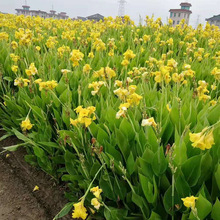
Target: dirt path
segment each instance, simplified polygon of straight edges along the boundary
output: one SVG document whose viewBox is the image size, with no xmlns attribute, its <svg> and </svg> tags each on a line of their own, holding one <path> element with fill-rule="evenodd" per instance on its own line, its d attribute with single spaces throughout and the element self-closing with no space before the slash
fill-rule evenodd
<svg viewBox="0 0 220 220">
<path fill-rule="evenodd" d="M 0 220 L 26 220 L 49 219 L 49 217 L 45 211 L 38 202 L 34 196 L 32 192 L 30 192 L 27 186 L 23 184 L 21 180 L 17 177 L 11 167 L 5 163 L 1 158 L 0 161 L 0 177 L 1 175 L 0 184 Z"/>
<path fill-rule="evenodd" d="M 64 186 L 60 186 L 55 183 L 48 175 L 41 171 L 28 165 L 24 160 L 25 152 L 23 148 L 15 152 L 11 153 L 10 152 L 10 156 L 6 158 L 6 154 L 0 154 L 0 220 L 52 220 L 54 216 L 58 213 L 67 202 L 64 198 Z M 17 138 L 8 138 L 7 140 L 0 142 L 0 152 L 2 146 L 9 146 L 17 143 Z M 34 185 L 38 185 L 40 189 L 39 191 L 33 192 Z M 72 218 L 68 217 L 65 217 L 67 218 L 61 218 L 64 220 Z"/>
</svg>

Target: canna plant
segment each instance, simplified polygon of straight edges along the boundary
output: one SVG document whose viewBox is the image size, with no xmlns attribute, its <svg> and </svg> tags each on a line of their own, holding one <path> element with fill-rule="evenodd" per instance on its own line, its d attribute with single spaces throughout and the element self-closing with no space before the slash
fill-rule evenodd
<svg viewBox="0 0 220 220">
<path fill-rule="evenodd" d="M 220 219 L 220 203 L 218 198 L 220 194 L 220 116 L 219 91 L 220 57 L 220 32 L 218 28 L 208 24 L 203 28 L 201 24 L 195 29 L 185 24 L 183 19 L 174 29 L 170 22 L 162 26 L 161 19 L 146 18 L 146 26 L 137 26 L 127 17 L 114 19 L 110 17 L 101 22 L 43 19 L 36 17 L 28 17 L 0 14 L 0 67 L 1 125 L 9 135 L 15 135 L 24 143 L 3 149 L 12 151 L 24 145 L 27 152 L 25 160 L 32 165 L 38 166 L 59 182 L 65 182 L 69 187 L 65 195 L 70 201 L 53 219 L 60 218 L 72 210 L 72 218 L 117 220 L 126 219 Z"/>
</svg>

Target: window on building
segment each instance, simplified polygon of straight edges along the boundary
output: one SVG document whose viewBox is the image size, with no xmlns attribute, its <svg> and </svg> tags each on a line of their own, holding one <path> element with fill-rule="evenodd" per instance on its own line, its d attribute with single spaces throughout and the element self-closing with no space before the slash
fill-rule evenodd
<svg viewBox="0 0 220 220">
<path fill-rule="evenodd" d="M 173 16 L 173 12 L 171 12 L 170 15 L 171 18 Z"/>
<path fill-rule="evenodd" d="M 181 14 L 181 13 L 179 13 L 178 15 L 180 18 Z"/>
<path fill-rule="evenodd" d="M 174 13 L 174 17 L 176 17 L 176 13 Z"/>
<path fill-rule="evenodd" d="M 173 25 L 175 25 L 175 21 L 173 21 Z"/>
<path fill-rule="evenodd" d="M 186 15 L 184 12 L 184 17 L 185 19 Z"/>
<path fill-rule="evenodd" d="M 177 23 L 178 25 L 180 21 L 177 21 Z"/>
</svg>

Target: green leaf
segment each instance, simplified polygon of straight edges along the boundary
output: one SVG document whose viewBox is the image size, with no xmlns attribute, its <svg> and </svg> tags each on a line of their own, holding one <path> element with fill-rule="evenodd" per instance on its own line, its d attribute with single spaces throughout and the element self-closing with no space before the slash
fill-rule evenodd
<svg viewBox="0 0 220 220">
<path fill-rule="evenodd" d="M 184 163 L 187 159 L 187 150 L 185 142 L 184 142 L 178 133 L 177 128 L 175 131 L 175 146 L 173 154 L 175 155 L 175 156 L 174 160 L 177 165 L 180 165 Z"/>
<path fill-rule="evenodd" d="M 38 164 L 37 165 L 37 160 L 35 155 L 25 155 L 24 158 L 26 162 L 33 166 L 37 166 Z"/>
<path fill-rule="evenodd" d="M 133 129 L 131 125 L 127 120 L 128 119 L 124 118 L 123 119 L 121 122 L 119 129 L 128 139 L 130 141 L 134 139 L 135 134 Z"/>
<path fill-rule="evenodd" d="M 148 143 L 151 147 L 151 149 L 154 153 L 157 152 L 157 151 L 159 147 L 159 145 L 157 141 L 157 137 L 152 127 L 151 126 L 147 126 L 146 129 Z"/>
<path fill-rule="evenodd" d="M 35 142 L 34 142 L 30 139 L 18 131 L 16 129 L 12 128 L 13 133 L 17 136 L 17 138 L 24 141 L 25 142 L 27 142 L 35 146 L 37 146 Z"/>
<path fill-rule="evenodd" d="M 163 202 L 165 209 L 168 214 L 172 214 L 172 212 L 173 208 L 176 208 L 174 207 L 172 207 L 172 187 L 171 185 L 167 191 L 166 191 L 164 195 Z M 174 205 L 179 205 L 180 207 L 182 203 L 180 198 L 179 198 L 178 194 L 176 190 L 174 190 Z"/>
<path fill-rule="evenodd" d="M 198 181 L 199 178 L 201 173 L 201 161 L 202 155 L 198 155 L 190 158 L 186 161 L 183 164 L 181 168 L 182 171 L 185 177 L 185 179 L 189 185 L 190 187 L 195 186 Z"/>
<path fill-rule="evenodd" d="M 178 176 L 177 178 L 176 176 L 175 186 L 176 190 L 181 198 L 184 198 L 190 195 L 191 193 L 190 187 L 189 186 L 182 173 L 181 171 Z"/>
<path fill-rule="evenodd" d="M 211 216 L 213 220 L 219 220 L 220 214 L 220 202 L 218 198 L 216 198 L 216 201 L 212 209 L 212 211 Z"/>
<path fill-rule="evenodd" d="M 0 142 L 9 137 L 13 135 L 10 133 L 8 133 L 6 134 L 2 136 L 1 135 Z"/>
<path fill-rule="evenodd" d="M 148 177 L 151 182 L 153 181 L 153 177 L 154 175 L 153 170 L 151 164 L 141 158 L 139 158 L 138 161 L 140 166 L 139 171 L 139 173 L 143 174 L 144 176 Z"/>
<path fill-rule="evenodd" d="M 9 82 L 12 82 L 14 80 L 10 77 L 5 76 L 4 78 L 3 76 L 3 79 Z"/>
<path fill-rule="evenodd" d="M 146 148 L 142 156 L 142 157 L 146 162 L 151 163 L 152 163 L 154 157 L 154 153 L 148 148 Z"/>
<path fill-rule="evenodd" d="M 61 218 L 68 214 L 73 207 L 73 204 L 75 203 L 71 202 L 69 203 L 67 203 L 63 208 L 53 219 L 54 220 Z"/>
<path fill-rule="evenodd" d="M 158 192 L 156 182 L 154 176 L 153 179 L 153 183 L 146 177 L 141 174 L 139 174 L 140 181 L 142 188 L 143 191 L 146 198 L 149 203 L 153 203 L 156 202 L 157 196 L 158 196 Z"/>
<path fill-rule="evenodd" d="M 105 142 L 109 140 L 109 136 L 103 129 L 99 127 L 97 136 L 97 140 L 101 145 L 105 145 Z"/>
<path fill-rule="evenodd" d="M 127 160 L 126 165 L 126 169 L 127 167 L 128 172 L 130 175 L 134 172 L 135 168 L 135 163 L 134 158 L 132 152 L 130 152 L 130 154 Z"/>
<path fill-rule="evenodd" d="M 116 128 L 116 137 L 117 143 L 123 155 L 125 160 L 127 160 L 127 159 L 129 155 L 129 144 L 127 139 L 120 130 Z"/>
<path fill-rule="evenodd" d="M 127 189 L 126 185 L 127 186 L 125 181 L 124 180 L 120 180 L 116 177 L 118 176 L 115 176 L 114 187 L 114 191 L 118 199 L 123 200 L 125 199 L 127 193 Z"/>
<path fill-rule="evenodd" d="M 59 145 L 53 142 L 40 142 L 37 144 L 43 145 L 47 147 L 52 147 L 53 148 L 60 149 Z"/>
<path fill-rule="evenodd" d="M 13 145 L 5 147 L 3 147 L 4 150 L 11 151 L 11 152 L 16 151 L 20 146 L 24 146 L 28 143 L 20 143 L 22 144 Z"/>
<path fill-rule="evenodd" d="M 125 217 L 127 216 L 127 212 L 129 211 L 122 209 L 117 209 L 113 207 L 108 207 L 108 210 L 106 207 L 104 210 L 104 215 L 106 220 L 121 220 Z"/>
<path fill-rule="evenodd" d="M 71 103 L 72 99 L 72 93 L 69 89 L 68 87 L 64 92 L 63 90 L 63 92 L 60 96 L 59 98 L 62 103 Z"/>
<path fill-rule="evenodd" d="M 201 220 L 205 219 L 212 210 L 212 204 L 205 198 L 200 194 L 197 201 L 196 200 L 196 205 L 195 207 L 197 208 L 198 216 L 200 219 Z M 196 220 L 195 216 L 193 215 L 192 211 L 191 211 L 189 219 Z"/>
<path fill-rule="evenodd" d="M 145 220 L 149 215 L 149 208 L 147 204 L 143 198 L 143 197 L 140 196 L 134 192 L 132 192 L 132 201 L 140 208 L 142 213 L 143 213 L 144 217 Z"/>
<path fill-rule="evenodd" d="M 206 181 L 210 176 L 213 172 L 212 167 L 212 158 L 209 151 L 208 151 L 202 156 L 201 165 L 201 175 L 200 175 L 198 183 L 200 183 L 202 186 L 202 183 Z"/>
<path fill-rule="evenodd" d="M 74 170 L 76 170 L 76 166 L 75 159 L 76 159 L 75 155 L 70 152 L 67 150 L 66 151 L 64 156 L 66 168 L 68 173 L 71 175 L 76 175 L 76 171 Z"/>
<path fill-rule="evenodd" d="M 103 190 L 103 194 L 108 198 L 112 200 L 115 200 L 115 195 L 113 191 L 113 187 L 112 184 L 114 183 L 114 179 L 108 176 L 108 174 L 104 175 L 102 175 L 99 182 L 100 188 Z"/>
<path fill-rule="evenodd" d="M 218 186 L 218 187 L 220 191 L 220 165 L 218 162 L 217 169 L 214 175 L 216 180 L 216 182 Z"/>
<path fill-rule="evenodd" d="M 219 115 L 220 109 L 220 105 L 216 105 L 211 111 L 207 111 L 208 115 L 207 116 L 209 123 L 212 124 L 216 123 L 220 118 L 220 113 Z"/>
<path fill-rule="evenodd" d="M 162 220 L 161 216 L 158 214 L 152 211 L 150 218 L 147 220 Z"/>
<path fill-rule="evenodd" d="M 152 167 L 155 174 L 158 176 L 162 175 L 166 170 L 167 168 L 167 161 L 164 154 L 163 147 L 160 147 L 157 152 L 154 156 L 152 163 Z"/>
</svg>

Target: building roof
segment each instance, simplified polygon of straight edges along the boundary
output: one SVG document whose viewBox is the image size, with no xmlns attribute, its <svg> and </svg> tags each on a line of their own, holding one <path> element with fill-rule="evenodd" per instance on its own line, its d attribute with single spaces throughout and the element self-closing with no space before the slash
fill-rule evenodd
<svg viewBox="0 0 220 220">
<path fill-rule="evenodd" d="M 210 18 L 207 18 L 206 21 L 213 20 L 215 20 L 220 21 L 220 14 L 218 15 L 216 15 Z"/>
<path fill-rule="evenodd" d="M 192 12 L 192 11 L 184 9 L 170 9 L 169 12 L 179 12 L 191 14 Z"/>
<path fill-rule="evenodd" d="M 22 5 L 22 7 L 29 8 L 31 7 L 27 5 Z"/>
<path fill-rule="evenodd" d="M 104 19 L 104 16 L 101 15 L 97 13 L 97 14 L 92 15 L 87 17 L 87 19 Z"/>
<path fill-rule="evenodd" d="M 192 5 L 191 4 L 187 2 L 184 2 L 179 5 L 181 6 L 187 6 L 191 7 Z"/>
<path fill-rule="evenodd" d="M 88 19 L 85 17 L 77 16 L 78 21 L 79 20 L 86 21 Z"/>
</svg>

